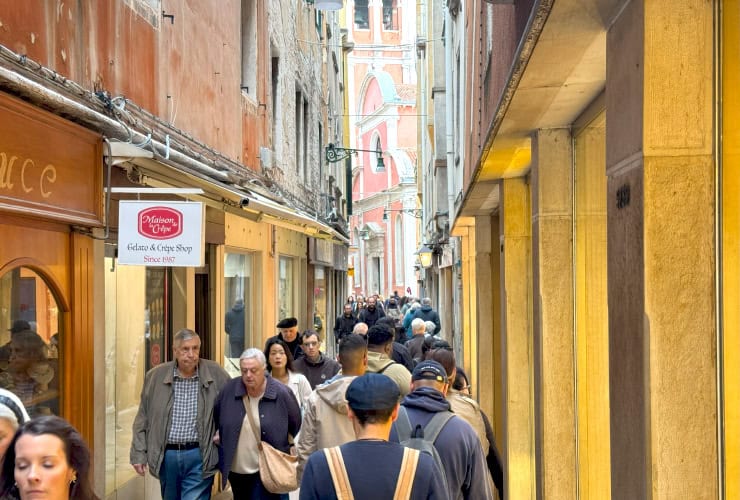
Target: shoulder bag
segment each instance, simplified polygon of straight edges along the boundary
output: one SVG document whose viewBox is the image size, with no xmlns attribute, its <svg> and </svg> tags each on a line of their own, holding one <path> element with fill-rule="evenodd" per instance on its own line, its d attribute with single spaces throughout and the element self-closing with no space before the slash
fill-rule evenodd
<svg viewBox="0 0 740 500">
<path fill-rule="evenodd" d="M 279 494 L 287 493 L 297 489 L 298 487 L 297 469 L 298 461 L 297 457 L 283 452 L 275 448 L 268 443 L 260 439 L 260 435 L 254 422 L 251 410 L 246 398 L 243 398 L 244 407 L 259 448 L 259 469 L 260 479 L 266 490 L 272 493 Z"/>
</svg>

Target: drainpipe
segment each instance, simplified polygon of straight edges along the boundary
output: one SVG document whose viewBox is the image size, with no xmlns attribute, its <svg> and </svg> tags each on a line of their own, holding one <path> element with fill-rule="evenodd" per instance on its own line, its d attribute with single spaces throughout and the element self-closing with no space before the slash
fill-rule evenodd
<svg viewBox="0 0 740 500">
<path fill-rule="evenodd" d="M 448 200 L 448 219 L 452 225 L 456 192 L 455 191 L 454 160 L 454 136 L 453 132 L 454 122 L 453 118 L 454 106 L 453 61 L 454 57 L 452 29 L 452 17 L 449 6 L 445 10 L 445 33 L 444 37 L 445 49 L 445 117 L 447 157 L 447 178 Z"/>
</svg>

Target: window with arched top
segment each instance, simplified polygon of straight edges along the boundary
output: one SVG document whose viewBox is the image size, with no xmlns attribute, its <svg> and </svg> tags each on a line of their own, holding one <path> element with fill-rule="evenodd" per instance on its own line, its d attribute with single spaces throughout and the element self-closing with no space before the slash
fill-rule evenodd
<svg viewBox="0 0 740 500">
<path fill-rule="evenodd" d="M 375 153 L 371 153 L 372 157 L 372 167 L 374 172 L 378 172 L 378 167 L 379 159 L 382 158 L 382 144 L 380 136 L 376 134 L 372 141 L 373 146 L 372 149 Z"/>
<path fill-rule="evenodd" d="M 53 414 L 58 415 L 60 410 L 60 388 L 59 383 L 61 379 L 59 358 L 63 347 L 64 334 L 61 330 L 63 325 L 62 314 L 59 303 L 52 290 L 43 277 L 29 267 L 18 267 L 0 275 L 0 345 L 0 387 L 16 394 L 31 417 Z"/>
<path fill-rule="evenodd" d="M 402 214 L 398 214 L 395 219 L 395 226 L 394 231 L 395 235 L 394 239 L 395 247 L 395 280 L 397 285 L 403 285 L 404 275 L 404 252 L 403 229 Z"/>
</svg>

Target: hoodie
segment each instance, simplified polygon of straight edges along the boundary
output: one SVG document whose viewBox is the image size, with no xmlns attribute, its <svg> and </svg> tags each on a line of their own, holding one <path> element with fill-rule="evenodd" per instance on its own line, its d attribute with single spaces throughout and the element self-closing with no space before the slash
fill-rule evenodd
<svg viewBox="0 0 740 500">
<path fill-rule="evenodd" d="M 493 499 L 492 486 L 485 458 L 478 435 L 468 423 L 458 416 L 453 416 L 442 429 L 434 443 L 446 473 L 447 484 L 451 499 Z M 419 387 L 406 396 L 401 403 L 406 410 L 413 429 L 418 425 L 425 427 L 436 412 L 450 411 L 450 405 L 441 392 L 431 387 Z M 394 422 L 389 441 L 399 442 Z"/>
<path fill-rule="evenodd" d="M 313 391 L 304 410 L 302 427 L 296 443 L 296 449 L 299 462 L 298 469 L 300 478 L 307 460 L 312 453 L 320 449 L 337 446 L 356 439 L 351 422 L 348 417 L 347 406 L 345 395 L 347 388 L 355 376 L 345 376 L 318 387 Z"/>
</svg>

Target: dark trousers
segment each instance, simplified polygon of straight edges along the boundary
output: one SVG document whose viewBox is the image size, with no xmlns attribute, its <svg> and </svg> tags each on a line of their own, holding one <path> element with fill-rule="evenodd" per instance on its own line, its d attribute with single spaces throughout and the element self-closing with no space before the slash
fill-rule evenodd
<svg viewBox="0 0 740 500">
<path fill-rule="evenodd" d="M 244 340 L 242 339 L 233 340 L 229 339 L 230 349 L 230 357 L 235 358 L 239 358 L 245 349 L 244 348 Z"/>
<path fill-rule="evenodd" d="M 249 474 L 242 474 L 230 472 L 229 477 L 234 499 L 269 500 L 288 500 L 289 494 L 276 494 L 268 492 L 264 487 L 260 479 L 259 473 Z"/>
</svg>

